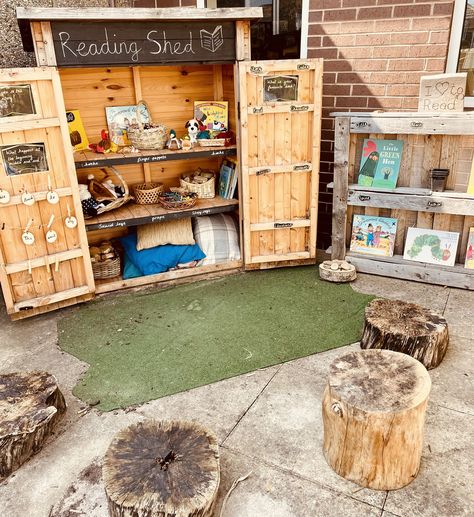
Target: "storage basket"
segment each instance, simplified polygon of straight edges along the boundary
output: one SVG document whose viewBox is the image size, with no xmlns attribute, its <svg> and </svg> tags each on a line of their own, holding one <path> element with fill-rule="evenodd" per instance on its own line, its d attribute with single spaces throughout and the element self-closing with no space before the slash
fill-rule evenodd
<svg viewBox="0 0 474 517">
<path fill-rule="evenodd" d="M 197 141 L 201 147 L 221 147 L 225 146 L 226 142 L 226 138 L 218 138 L 214 139 L 198 139 Z"/>
<path fill-rule="evenodd" d="M 164 190 L 163 184 L 159 183 L 145 183 L 141 184 L 134 185 L 134 192 L 135 202 L 138 204 L 155 204 L 159 202 L 159 196 Z"/>
<path fill-rule="evenodd" d="M 97 200 L 108 200 L 112 199 L 107 205 L 98 209 L 97 214 L 104 213 L 120 207 L 132 199 L 131 197 L 128 186 L 121 175 L 113 166 L 108 166 L 110 167 L 100 169 L 104 174 L 104 178 L 100 181 L 95 178 L 89 181 L 89 190 L 94 198 Z M 113 199 L 109 191 L 102 185 L 102 182 L 109 179 L 112 180 L 113 184 L 121 187 L 124 191 L 124 196 L 122 197 Z"/>
<path fill-rule="evenodd" d="M 171 188 L 169 192 L 165 192 L 159 195 L 159 202 L 165 209 L 172 210 L 177 210 L 191 208 L 195 205 L 198 197 L 195 192 L 191 192 L 178 188 Z"/>
<path fill-rule="evenodd" d="M 112 278 L 120 275 L 120 258 L 118 255 L 117 257 L 98 262 L 93 262 L 92 265 L 93 275 L 94 279 L 103 279 Z"/>
<path fill-rule="evenodd" d="M 180 186 L 185 190 L 191 192 L 195 192 L 198 198 L 205 199 L 210 199 L 215 197 L 215 175 L 213 172 L 213 177 L 204 183 L 193 183 L 186 181 L 181 175 L 180 182 Z"/>
<path fill-rule="evenodd" d="M 144 101 L 139 101 L 137 105 L 137 124 L 131 125 L 127 130 L 127 135 L 130 142 L 135 148 L 143 150 L 159 150 L 164 149 L 167 139 L 167 135 L 166 126 L 159 124 L 154 124 L 151 119 L 151 113 L 146 102 Z M 140 106 L 144 105 L 150 117 L 150 122 L 146 124 L 143 124 L 140 113 Z"/>
</svg>

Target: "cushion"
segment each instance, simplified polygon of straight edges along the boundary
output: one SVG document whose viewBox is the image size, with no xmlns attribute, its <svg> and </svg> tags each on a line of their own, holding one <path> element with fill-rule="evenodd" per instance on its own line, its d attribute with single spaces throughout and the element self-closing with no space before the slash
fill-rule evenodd
<svg viewBox="0 0 474 517">
<path fill-rule="evenodd" d="M 164 272 L 180 264 L 203 259 L 205 255 L 201 250 L 197 244 L 191 245 L 165 245 L 139 251 L 136 250 L 137 240 L 137 235 L 132 233 L 120 239 L 128 258 L 133 264 L 137 268 L 141 271 L 142 275 L 149 275 Z"/>
<path fill-rule="evenodd" d="M 241 256 L 240 252 L 238 231 L 233 218 L 227 214 L 214 214 L 216 215 L 198 217 L 193 220 L 195 240 L 207 257 L 201 261 L 201 265 L 214 264 L 236 260 L 239 260 Z"/>
<path fill-rule="evenodd" d="M 192 227 L 191 218 L 185 218 L 167 221 L 160 223 L 148 224 L 137 227 L 137 250 L 149 249 L 157 246 L 169 244 L 178 245 L 191 245 L 195 244 Z"/>
<path fill-rule="evenodd" d="M 123 275 L 122 275 L 124 280 L 134 278 L 141 276 L 143 276 L 142 272 L 132 263 L 126 254 L 124 256 L 124 266 Z"/>
</svg>

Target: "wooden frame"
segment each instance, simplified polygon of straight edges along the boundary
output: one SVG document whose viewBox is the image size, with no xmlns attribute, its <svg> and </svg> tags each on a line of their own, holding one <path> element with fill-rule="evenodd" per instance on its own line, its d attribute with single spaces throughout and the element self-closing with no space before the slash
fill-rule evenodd
<svg viewBox="0 0 474 517">
<path fill-rule="evenodd" d="M 335 118 L 335 168 L 333 188 L 333 234 L 331 252 L 333 260 L 346 258 L 362 272 L 474 290 L 474 271 L 463 267 L 469 230 L 474 224 L 474 196 L 466 193 L 467 185 L 474 158 L 474 114 L 464 113 L 451 115 L 422 113 L 332 113 Z M 363 140 L 369 138 L 404 140 L 404 145 L 397 188 L 389 190 L 366 187 L 357 184 Z M 411 226 L 439 230 L 454 231 L 460 234 L 455 267 L 451 267 L 413 262 L 402 258 L 407 228 Z M 398 222 L 394 256 L 390 258 L 358 254 L 346 251 L 350 242 L 352 214 L 367 214 L 398 218 Z M 432 192 L 428 172 L 435 167 L 450 168 L 446 192 Z"/>
</svg>

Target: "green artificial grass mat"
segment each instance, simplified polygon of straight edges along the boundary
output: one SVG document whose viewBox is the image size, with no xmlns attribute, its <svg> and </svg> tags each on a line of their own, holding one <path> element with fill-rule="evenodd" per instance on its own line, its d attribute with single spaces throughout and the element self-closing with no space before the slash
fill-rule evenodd
<svg viewBox="0 0 474 517">
<path fill-rule="evenodd" d="M 347 284 L 333 284 L 319 280 L 317 267 L 300 267 L 246 273 L 145 293 L 125 293 L 80 306 L 59 321 L 59 342 L 60 348 L 91 365 L 85 375 L 74 388 L 73 393 L 85 402 L 100 401 L 97 407 L 105 411 L 137 404 L 255 370 L 358 341 L 362 329 L 364 308 L 373 297 L 357 293 Z"/>
</svg>

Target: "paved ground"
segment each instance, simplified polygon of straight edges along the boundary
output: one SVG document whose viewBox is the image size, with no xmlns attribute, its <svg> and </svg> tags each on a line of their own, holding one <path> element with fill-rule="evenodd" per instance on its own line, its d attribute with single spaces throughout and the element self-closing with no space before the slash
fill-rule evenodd
<svg viewBox="0 0 474 517">
<path fill-rule="evenodd" d="M 57 438 L 0 486 L 0 516 L 5 517 L 71 517 L 76 516 L 107 517 L 107 510 L 100 475 L 100 461 L 113 435 L 128 424 L 144 418 L 183 418 L 196 419 L 216 432 L 221 446 L 221 501 L 233 480 L 252 471 L 251 476 L 239 485 L 229 498 L 223 517 L 404 516 L 474 516 L 473 470 L 474 456 L 473 432 L 474 428 L 474 348 L 474 294 L 464 291 L 363 275 L 353 284 L 356 290 L 420 303 L 444 314 L 449 322 L 451 344 L 443 363 L 431 373 L 433 385 L 427 416 L 424 451 L 420 473 L 410 486 L 397 491 L 387 492 L 363 489 L 337 476 L 326 464 L 322 454 L 321 398 L 329 363 L 346 349 L 359 349 L 354 345 L 283 364 L 148 403 L 130 411 L 118 411 L 102 414 L 93 410 L 80 415 L 82 404 L 70 394 L 72 387 L 88 366 L 58 349 L 56 323 L 61 314 L 55 313 L 13 324 L 2 311 L 0 317 L 1 372 L 32 368 L 46 369 L 58 377 L 69 404 L 67 420 Z"/>
</svg>

